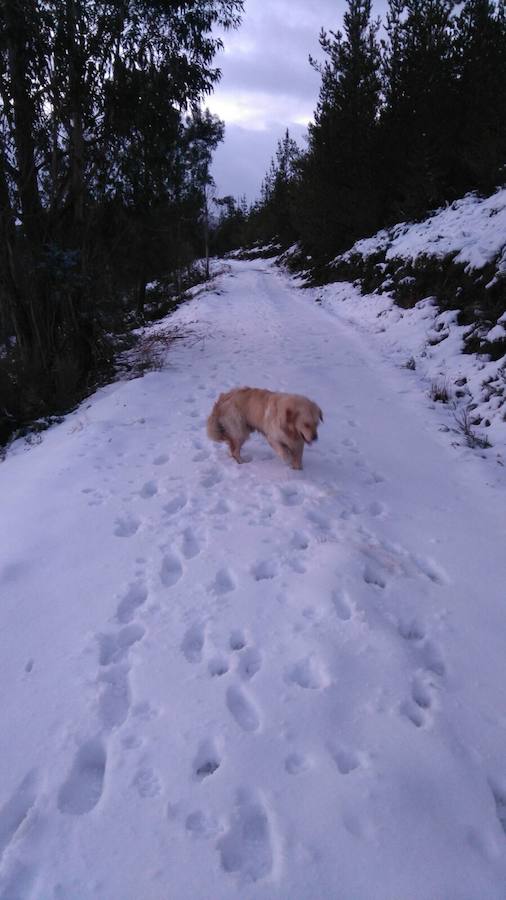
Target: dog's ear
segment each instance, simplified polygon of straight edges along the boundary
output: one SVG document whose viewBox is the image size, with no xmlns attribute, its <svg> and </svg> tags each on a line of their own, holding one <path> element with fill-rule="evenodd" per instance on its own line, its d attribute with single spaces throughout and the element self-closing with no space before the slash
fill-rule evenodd
<svg viewBox="0 0 506 900">
<path fill-rule="evenodd" d="M 320 408 L 319 410 L 319 419 L 323 424 L 324 420 L 323 418 L 323 414 Z"/>
<path fill-rule="evenodd" d="M 283 426 L 283 429 L 288 436 L 294 437 L 296 433 L 295 424 L 294 426 L 295 418 L 295 413 L 293 409 L 288 406 L 285 413 L 285 422 Z"/>
</svg>

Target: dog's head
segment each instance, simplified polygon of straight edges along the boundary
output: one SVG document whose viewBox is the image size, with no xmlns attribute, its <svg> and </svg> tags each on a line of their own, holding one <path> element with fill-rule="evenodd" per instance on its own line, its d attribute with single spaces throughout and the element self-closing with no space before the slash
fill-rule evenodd
<svg viewBox="0 0 506 900">
<path fill-rule="evenodd" d="M 323 415 L 319 406 L 315 403 L 305 398 L 301 398 L 289 406 L 286 411 L 286 429 L 288 434 L 295 438 L 301 438 L 307 444 L 311 444 L 318 439 L 318 424 L 323 421 Z"/>
</svg>

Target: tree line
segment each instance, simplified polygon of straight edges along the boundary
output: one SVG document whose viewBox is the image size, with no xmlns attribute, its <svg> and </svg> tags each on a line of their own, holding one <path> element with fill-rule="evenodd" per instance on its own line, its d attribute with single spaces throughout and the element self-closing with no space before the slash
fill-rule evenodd
<svg viewBox="0 0 506 900">
<path fill-rule="evenodd" d="M 5 436 L 15 423 L 57 410 L 82 395 L 109 352 L 107 335 L 123 326 L 130 315 L 142 319 L 148 281 L 172 273 L 176 286 L 193 259 L 203 254 L 203 230 L 211 153 L 223 136 L 223 122 L 202 109 L 202 101 L 220 77 L 213 60 L 222 43 L 215 30 L 238 26 L 243 0 L 0 0 L 0 429 Z"/>
<path fill-rule="evenodd" d="M 321 75 L 319 95 L 305 150 L 301 151 L 286 131 L 263 183 L 260 198 L 245 214 L 237 203 L 232 210 L 239 242 L 277 239 L 284 245 L 297 241 L 316 264 L 330 259 L 362 238 L 393 222 L 422 217 L 426 212 L 471 190 L 487 193 L 506 181 L 506 8 L 504 0 L 467 0 L 463 4 L 448 0 L 389 0 L 385 22 L 372 18 L 371 0 L 348 0 L 341 31 L 320 33 L 323 62 L 309 60 Z M 231 231 L 223 214 L 216 236 L 217 245 Z"/>
</svg>

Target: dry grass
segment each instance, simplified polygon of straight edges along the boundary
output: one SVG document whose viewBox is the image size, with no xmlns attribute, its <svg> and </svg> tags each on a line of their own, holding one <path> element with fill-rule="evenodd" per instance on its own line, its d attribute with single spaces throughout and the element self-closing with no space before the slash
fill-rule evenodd
<svg viewBox="0 0 506 900">
<path fill-rule="evenodd" d="M 429 392 L 430 399 L 434 402 L 448 403 L 451 396 L 446 378 L 442 380 L 433 381 Z"/>
</svg>

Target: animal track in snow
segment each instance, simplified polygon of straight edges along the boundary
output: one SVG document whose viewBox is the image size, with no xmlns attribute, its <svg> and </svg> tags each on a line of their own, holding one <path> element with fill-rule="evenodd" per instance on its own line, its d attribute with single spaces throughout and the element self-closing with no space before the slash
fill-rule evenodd
<svg viewBox="0 0 506 900">
<path fill-rule="evenodd" d="M 271 874 L 274 862 L 274 854 L 269 820 L 263 804 L 250 791 L 238 791 L 237 803 L 228 832 L 218 842 L 222 867 L 226 873 L 237 873 L 244 881 L 255 882 Z"/>
<path fill-rule="evenodd" d="M 224 498 L 220 498 L 213 508 L 209 510 L 212 515 L 223 515 L 230 511 L 230 507 L 228 503 Z"/>
<path fill-rule="evenodd" d="M 332 603 L 337 616 L 343 621 L 348 621 L 352 616 L 352 608 L 348 593 L 343 589 L 335 589 L 332 593 Z"/>
<path fill-rule="evenodd" d="M 168 462 L 169 458 L 168 455 L 164 454 L 160 454 L 153 460 L 153 464 L 157 466 L 163 465 Z"/>
<path fill-rule="evenodd" d="M 141 524 L 140 520 L 133 516 L 127 516 L 116 519 L 114 533 L 116 536 L 124 538 L 133 536 L 138 530 Z"/>
<path fill-rule="evenodd" d="M 384 517 L 387 512 L 387 508 L 384 504 L 376 500 L 369 504 L 368 509 L 369 514 L 375 517 Z"/>
<path fill-rule="evenodd" d="M 506 835 L 506 791 L 505 789 L 489 779 L 489 784 L 495 804 L 497 817 L 500 825 Z"/>
<path fill-rule="evenodd" d="M 155 771 L 151 768 L 143 765 L 136 773 L 132 781 L 132 784 L 136 789 L 139 795 L 144 798 L 150 798 L 159 794 L 161 790 L 161 783 Z"/>
<path fill-rule="evenodd" d="M 205 638 L 205 626 L 202 624 L 195 624 L 186 630 L 181 646 L 181 649 L 185 658 L 188 662 L 193 664 L 201 661 Z"/>
<path fill-rule="evenodd" d="M 239 651 L 243 650 L 246 646 L 246 638 L 241 630 L 234 630 L 230 636 L 229 645 L 231 650 L 235 651 Z"/>
<path fill-rule="evenodd" d="M 220 756 L 214 742 L 210 740 L 203 740 L 200 744 L 195 758 L 193 762 L 193 772 L 196 779 L 200 781 L 213 774 L 219 768 L 221 761 Z"/>
<path fill-rule="evenodd" d="M 183 533 L 183 537 L 181 549 L 185 559 L 192 559 L 200 553 L 200 545 L 193 531 L 190 527 L 187 527 Z"/>
<path fill-rule="evenodd" d="M 295 532 L 292 537 L 290 542 L 290 546 L 294 549 L 299 550 L 306 550 L 309 546 L 309 538 L 302 532 Z"/>
<path fill-rule="evenodd" d="M 364 580 L 367 584 L 372 585 L 381 589 L 385 589 L 387 584 L 387 580 L 383 569 L 379 565 L 372 562 L 367 562 L 365 566 L 364 565 L 363 576 Z"/>
<path fill-rule="evenodd" d="M 206 837 L 208 838 L 216 834 L 219 830 L 218 823 L 212 814 L 206 813 L 200 810 L 194 810 L 186 817 L 185 824 L 186 831 L 193 836 L 198 838 Z"/>
<path fill-rule="evenodd" d="M 201 485 L 206 488 L 210 488 L 216 485 L 222 480 L 222 476 L 217 469 L 210 469 L 204 476 L 201 480 Z"/>
<path fill-rule="evenodd" d="M 258 562 L 252 567 L 251 572 L 256 581 L 266 580 L 274 578 L 278 573 L 278 563 L 274 560 L 264 560 Z"/>
<path fill-rule="evenodd" d="M 9 799 L 0 810 L 0 859 L 19 829 L 27 818 L 36 800 L 36 792 L 38 779 L 36 771 L 32 769 L 23 779 Z"/>
<path fill-rule="evenodd" d="M 58 807 L 61 812 L 76 815 L 80 815 L 90 812 L 97 804 L 102 796 L 106 765 L 106 754 L 105 749 L 100 739 L 94 738 L 82 745 L 79 749 L 67 779 L 60 789 L 58 797 Z"/>
<path fill-rule="evenodd" d="M 288 670 L 287 675 L 287 679 L 292 682 L 305 689 L 318 690 L 326 687 L 329 683 L 329 679 L 325 670 L 320 662 L 314 660 L 311 656 L 299 661 Z"/>
<path fill-rule="evenodd" d="M 260 669 L 261 668 L 262 658 L 260 653 L 257 648 L 249 647 L 244 649 L 240 656 L 238 670 L 242 679 L 246 681 L 251 680 Z"/>
<path fill-rule="evenodd" d="M 346 775 L 357 769 L 360 765 L 360 760 L 356 752 L 339 745 L 335 745 L 331 747 L 331 753 L 339 772 L 344 775 Z"/>
<path fill-rule="evenodd" d="M 105 729 L 110 729 L 120 726 L 126 719 L 129 712 L 131 700 L 128 676 L 128 669 L 122 665 L 116 665 L 105 670 L 99 675 L 99 680 L 103 687 L 99 701 L 99 717 Z"/>
<path fill-rule="evenodd" d="M 299 505 L 303 502 L 304 498 L 299 489 L 299 488 L 293 485 L 290 485 L 279 488 L 282 503 L 287 506 L 294 506 Z"/>
<path fill-rule="evenodd" d="M 126 593 L 118 605 L 116 613 L 117 620 L 122 624 L 127 624 L 131 622 L 137 609 L 146 602 L 148 594 L 146 587 L 140 580 L 131 584 Z"/>
<path fill-rule="evenodd" d="M 216 574 L 215 579 L 210 588 L 211 591 L 219 595 L 225 594 L 234 590 L 236 586 L 234 581 L 230 573 L 226 568 L 221 568 Z"/>
<path fill-rule="evenodd" d="M 151 480 L 152 481 L 145 482 L 140 491 L 140 496 L 145 499 L 148 499 L 156 495 L 158 491 L 157 485 L 155 481 Z"/>
<path fill-rule="evenodd" d="M 259 728 L 260 722 L 259 715 L 252 701 L 239 686 L 232 685 L 227 689 L 226 698 L 227 707 L 238 725 L 245 731 L 255 731 Z"/>
<path fill-rule="evenodd" d="M 227 661 L 224 657 L 215 657 L 209 661 L 208 670 L 211 676 L 216 677 L 214 676 L 220 677 L 225 674 L 229 671 L 229 665 Z"/>
<path fill-rule="evenodd" d="M 171 587 L 177 583 L 182 576 L 183 572 L 181 564 L 177 556 L 172 553 L 168 553 L 163 557 L 160 572 L 160 578 L 164 587 Z"/>
<path fill-rule="evenodd" d="M 108 666 L 112 663 L 116 663 L 122 660 L 132 645 L 141 640 L 145 634 L 145 630 L 140 624 L 132 624 L 124 627 L 116 634 L 102 634 L 98 635 L 99 649 L 99 664 L 102 666 Z"/>
<path fill-rule="evenodd" d="M 437 646 L 432 641 L 426 640 L 422 648 L 422 658 L 426 668 L 438 676 L 444 676 L 446 672 L 446 667 L 441 653 Z"/>
<path fill-rule="evenodd" d="M 180 493 L 170 499 L 168 503 L 164 505 L 163 509 L 166 514 L 171 516 L 183 509 L 187 502 L 187 498 L 184 493 Z"/>
<path fill-rule="evenodd" d="M 286 757 L 284 764 L 285 769 L 289 775 L 297 775 L 306 771 L 310 768 L 310 764 L 309 760 L 299 753 L 293 752 Z"/>
<path fill-rule="evenodd" d="M 208 451 L 204 450 L 199 450 L 192 458 L 193 463 L 194 462 L 202 462 L 208 459 L 210 455 Z"/>
<path fill-rule="evenodd" d="M 425 631 L 422 625 L 414 618 L 404 619 L 399 621 L 398 626 L 399 633 L 404 640 L 416 642 L 423 640 L 425 637 Z"/>
</svg>

